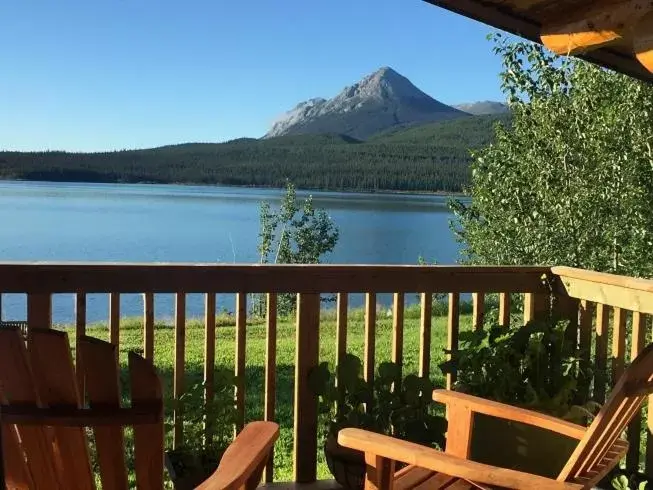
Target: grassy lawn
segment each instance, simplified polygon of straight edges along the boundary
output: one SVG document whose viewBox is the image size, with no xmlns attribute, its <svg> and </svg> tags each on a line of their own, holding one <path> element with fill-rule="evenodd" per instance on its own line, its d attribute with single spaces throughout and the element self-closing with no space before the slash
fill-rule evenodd
<svg viewBox="0 0 653 490">
<path fill-rule="evenodd" d="M 278 325 L 277 370 L 277 420 L 281 426 L 281 436 L 275 447 L 275 481 L 292 481 L 293 417 L 293 388 L 295 345 L 294 318 L 280 318 Z M 265 323 L 261 320 L 251 319 L 247 326 L 246 367 L 246 422 L 263 418 L 264 398 Z M 174 330 L 170 324 L 156 323 L 155 328 L 154 359 L 162 378 L 165 396 L 169 400 L 172 395 L 172 378 L 174 347 Z M 186 388 L 203 381 L 203 347 L 204 331 L 203 322 L 199 320 L 188 320 L 186 327 Z M 419 307 L 408 307 L 405 314 L 404 357 L 405 373 L 417 373 L 419 351 Z M 216 334 L 216 367 L 234 368 L 235 330 L 233 317 L 218 317 L 219 327 Z M 446 345 L 447 316 L 434 316 L 433 321 L 431 351 L 431 377 L 444 387 L 444 377 L 437 366 L 444 358 L 444 349 Z M 125 369 L 128 350 L 142 350 L 143 335 L 141 319 L 127 319 L 122 320 L 120 332 L 120 363 Z M 320 361 L 328 361 L 333 364 L 335 357 L 335 312 L 325 311 L 322 315 L 320 330 Z M 392 340 L 392 319 L 381 313 L 377 321 L 376 336 L 376 363 L 390 360 Z M 364 316 L 362 311 L 351 310 L 348 328 L 348 351 L 362 358 L 364 342 Z M 87 328 L 88 335 L 108 340 L 107 325 L 92 325 Z M 319 479 L 331 477 L 320 449 L 318 475 Z M 470 329 L 471 317 L 464 314 L 461 318 L 461 330 Z"/>
</svg>

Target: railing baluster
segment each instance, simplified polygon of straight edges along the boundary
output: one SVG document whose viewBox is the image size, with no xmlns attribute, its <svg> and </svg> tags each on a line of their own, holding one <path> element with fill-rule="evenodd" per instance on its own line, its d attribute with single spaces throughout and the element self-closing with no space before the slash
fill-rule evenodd
<svg viewBox="0 0 653 490">
<path fill-rule="evenodd" d="M 269 421 L 275 421 L 276 386 L 276 359 L 277 337 L 277 296 L 274 292 L 267 295 L 266 330 L 265 390 L 264 420 Z M 273 482 L 273 455 L 270 455 L 265 472 L 265 482 Z"/>
<path fill-rule="evenodd" d="M 28 333 L 31 329 L 38 328 L 51 328 L 52 305 L 51 300 L 51 295 L 46 293 L 29 293 L 27 296 L 27 313 Z"/>
<path fill-rule="evenodd" d="M 549 301 L 549 296 L 545 294 L 535 293 L 526 293 L 524 296 L 524 325 L 531 321 L 535 320 L 548 313 Z M 559 298 L 563 301 L 566 298 Z"/>
<path fill-rule="evenodd" d="M 235 430 L 238 432 L 244 427 L 245 413 L 245 383 L 246 349 L 246 333 L 247 311 L 247 297 L 245 292 L 239 292 L 237 295 L 236 308 L 236 325 L 235 364 L 236 387 L 235 390 L 235 400 L 237 415 Z"/>
<path fill-rule="evenodd" d="M 365 324 L 364 367 L 364 376 L 366 381 L 372 382 L 374 378 L 375 362 L 375 336 L 376 314 L 376 293 L 366 293 L 365 304 Z"/>
<path fill-rule="evenodd" d="M 609 319 L 609 309 L 604 305 L 600 303 L 596 307 L 596 319 L 595 370 L 593 395 L 595 400 L 601 404 L 605 402 L 605 396 L 607 380 L 608 335 Z"/>
<path fill-rule="evenodd" d="M 174 366 L 173 395 L 175 403 L 175 408 L 173 414 L 173 423 L 174 427 L 173 436 L 173 446 L 175 449 L 183 444 L 183 406 L 180 402 L 180 398 L 184 392 L 185 356 L 185 332 L 186 300 L 185 293 L 177 293 L 175 296 L 175 347 Z"/>
<path fill-rule="evenodd" d="M 393 297 L 393 329 L 392 352 L 392 361 L 397 364 L 401 374 L 403 371 L 403 352 L 404 330 L 404 318 L 405 298 L 404 293 L 395 293 Z M 400 387 L 393 387 L 396 389 Z"/>
<path fill-rule="evenodd" d="M 420 347 L 419 370 L 419 376 L 429 376 L 430 366 L 431 329 L 432 329 L 432 293 L 421 293 L 421 309 L 420 332 Z"/>
<path fill-rule="evenodd" d="M 485 293 L 472 293 L 473 307 L 473 311 L 472 322 L 474 330 L 478 331 L 483 329 L 484 320 L 485 312 Z"/>
<path fill-rule="evenodd" d="M 336 331 L 336 355 L 335 362 L 336 366 L 340 365 L 343 358 L 346 353 L 347 345 L 348 308 L 348 293 L 337 293 L 337 308 Z"/>
<path fill-rule="evenodd" d="M 583 300 L 580 305 L 579 326 L 579 357 L 581 361 L 583 369 L 588 370 L 589 366 L 591 354 L 592 342 L 592 330 L 593 308 L 593 303 Z M 591 381 L 591 379 L 587 378 L 580 380 L 579 393 L 579 397 L 583 400 L 588 400 Z"/>
<path fill-rule="evenodd" d="M 143 294 L 144 307 L 143 318 L 143 349 L 145 358 L 151 361 L 154 361 L 154 294 L 149 292 Z"/>
<path fill-rule="evenodd" d="M 119 348 L 119 343 L 120 333 L 119 329 L 120 317 L 120 295 L 117 293 L 110 293 L 109 302 L 109 320 L 110 342 Z M 118 348 L 115 352 L 119 352 Z"/>
<path fill-rule="evenodd" d="M 215 421 L 213 414 L 214 384 L 215 362 L 216 328 L 216 297 L 215 293 L 205 293 L 204 344 L 204 436 L 206 446 L 211 443 L 213 436 L 213 432 L 212 428 Z"/>
<path fill-rule="evenodd" d="M 447 353 L 446 357 L 449 362 L 453 358 L 454 358 L 458 348 L 459 330 L 459 293 L 449 293 L 448 319 L 447 340 Z M 451 390 L 456 380 L 456 372 L 446 373 L 446 388 Z"/>
<path fill-rule="evenodd" d="M 76 372 L 77 381 L 80 395 L 84 399 L 84 373 L 81 364 L 81 357 L 79 354 L 80 338 L 86 334 L 86 294 L 83 292 L 77 292 L 75 295 L 75 331 L 76 345 L 75 350 Z"/>
<path fill-rule="evenodd" d="M 642 410 L 640 409 L 635 415 L 628 427 L 627 438 L 629 445 L 626 461 L 626 467 L 628 471 L 636 471 L 639 465 L 640 443 L 640 437 L 642 417 Z M 635 359 L 638 355 L 646 346 L 646 316 L 638 312 L 633 312 L 632 323 L 631 351 L 630 356 L 631 361 Z"/>
<path fill-rule="evenodd" d="M 510 293 L 500 293 L 499 298 L 499 325 L 506 327 L 510 326 L 511 297 Z"/>
<path fill-rule="evenodd" d="M 626 338 L 626 311 L 617 307 L 613 307 L 613 332 L 612 355 L 612 385 L 614 386 L 623 373 L 625 360 Z"/>
<path fill-rule="evenodd" d="M 297 313 L 295 364 L 294 423 L 294 481 L 298 483 L 310 483 L 316 481 L 317 471 L 317 398 L 310 389 L 308 375 L 311 369 L 319 364 L 319 334 L 320 312 L 320 294 L 298 294 Z"/>
<path fill-rule="evenodd" d="M 650 475 L 650 472 L 653 468 L 653 394 L 648 396 L 647 413 L 646 423 L 647 425 L 646 451 L 645 458 L 645 473 Z"/>
</svg>

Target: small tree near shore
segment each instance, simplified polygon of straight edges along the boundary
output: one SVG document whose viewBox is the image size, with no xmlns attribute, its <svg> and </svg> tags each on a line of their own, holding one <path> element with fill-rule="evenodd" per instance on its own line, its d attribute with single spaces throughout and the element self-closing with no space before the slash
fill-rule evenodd
<svg viewBox="0 0 653 490">
<path fill-rule="evenodd" d="M 320 263 L 324 255 L 333 251 L 339 239 L 339 230 L 325 210 L 315 208 L 311 195 L 302 201 L 298 200 L 295 187 L 289 181 L 286 186 L 286 190 L 278 209 L 272 209 L 270 202 L 262 202 L 260 210 L 260 226 L 258 248 L 260 263 L 287 264 L 316 264 Z M 290 294 L 279 295 L 277 308 L 280 314 L 287 314 L 295 307 L 295 297 Z M 265 303 L 262 298 L 255 302 L 255 309 L 262 314 Z"/>
</svg>

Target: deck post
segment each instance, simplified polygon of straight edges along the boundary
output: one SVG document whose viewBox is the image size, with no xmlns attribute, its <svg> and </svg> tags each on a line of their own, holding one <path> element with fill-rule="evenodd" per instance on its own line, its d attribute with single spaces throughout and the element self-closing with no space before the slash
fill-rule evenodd
<svg viewBox="0 0 653 490">
<path fill-rule="evenodd" d="M 36 328 L 51 328 L 51 295 L 46 293 L 29 293 L 27 297 L 27 314 L 28 332 Z"/>
<path fill-rule="evenodd" d="M 297 297 L 297 314 L 296 337 L 294 410 L 294 480 L 298 483 L 310 483 L 316 481 L 317 475 L 317 442 L 318 402 L 317 398 L 311 391 L 309 386 L 308 375 L 311 369 L 319 364 L 319 331 L 320 309 L 320 294 L 306 294 L 300 293 Z"/>
</svg>

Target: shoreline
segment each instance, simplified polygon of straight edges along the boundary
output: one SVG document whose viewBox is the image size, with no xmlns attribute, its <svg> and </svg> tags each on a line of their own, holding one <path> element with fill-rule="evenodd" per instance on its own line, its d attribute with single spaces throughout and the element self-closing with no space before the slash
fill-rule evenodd
<svg viewBox="0 0 653 490">
<path fill-rule="evenodd" d="M 167 186 L 169 185 L 195 187 L 247 189 L 272 190 L 276 190 L 283 191 L 283 187 L 271 186 L 225 184 L 219 183 L 214 184 L 183 182 L 162 182 L 142 181 L 144 182 L 92 181 L 39 180 L 0 178 L 0 182 L 17 182 L 59 184 L 96 184 L 119 185 L 152 185 Z M 383 189 L 370 190 L 358 189 L 335 189 L 313 188 L 299 188 L 298 186 L 297 190 L 303 192 L 314 192 L 352 194 L 370 194 L 420 196 L 445 197 L 460 198 L 469 196 L 463 192 L 451 192 L 439 190 L 434 191 L 416 190 L 405 190 Z"/>
</svg>

